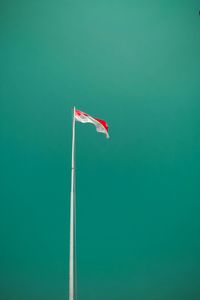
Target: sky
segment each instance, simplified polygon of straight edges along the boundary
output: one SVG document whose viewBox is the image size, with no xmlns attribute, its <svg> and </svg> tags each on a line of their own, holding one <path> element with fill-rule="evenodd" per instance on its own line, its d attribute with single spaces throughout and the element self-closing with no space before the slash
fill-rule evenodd
<svg viewBox="0 0 200 300">
<path fill-rule="evenodd" d="M 106 120 L 109 126 L 110 140 L 106 139 L 104 135 L 96 132 L 92 124 L 76 123 L 76 131 L 77 257 L 77 300 L 179 300 L 200 300 L 200 220 L 199 216 L 200 202 L 199 172 L 200 166 L 200 121 L 199 116 L 200 100 L 200 32 L 199 1 L 172 0 L 166 1 L 129 0 L 117 1 L 26 0 L 10 1 L 1 0 L 0 8 L 0 204 L 0 300 L 68 300 L 69 213 L 72 112 L 73 106 L 95 117 Z"/>
</svg>

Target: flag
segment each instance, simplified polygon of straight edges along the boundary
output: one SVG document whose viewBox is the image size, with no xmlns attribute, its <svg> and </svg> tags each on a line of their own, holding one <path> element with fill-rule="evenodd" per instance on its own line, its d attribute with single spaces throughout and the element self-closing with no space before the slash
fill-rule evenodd
<svg viewBox="0 0 200 300">
<path fill-rule="evenodd" d="M 107 138 L 109 138 L 108 129 L 108 124 L 103 120 L 98 119 L 89 115 L 88 114 L 76 109 L 75 110 L 75 120 L 76 120 L 82 123 L 91 123 L 95 125 L 97 132 L 100 132 L 105 134 Z"/>
</svg>

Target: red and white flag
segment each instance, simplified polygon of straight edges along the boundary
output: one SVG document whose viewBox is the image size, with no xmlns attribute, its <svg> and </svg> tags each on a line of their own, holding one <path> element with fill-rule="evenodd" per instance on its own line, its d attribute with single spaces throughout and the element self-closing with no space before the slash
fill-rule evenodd
<svg viewBox="0 0 200 300">
<path fill-rule="evenodd" d="M 91 123 L 95 125 L 97 132 L 100 132 L 106 134 L 106 137 L 109 138 L 108 129 L 108 123 L 107 125 L 106 121 L 95 118 L 79 110 L 75 109 L 75 119 L 80 122 L 83 123 Z"/>
</svg>

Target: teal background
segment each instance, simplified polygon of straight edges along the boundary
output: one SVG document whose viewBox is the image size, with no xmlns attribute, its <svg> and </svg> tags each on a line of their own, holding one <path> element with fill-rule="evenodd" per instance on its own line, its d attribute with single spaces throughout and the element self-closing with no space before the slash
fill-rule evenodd
<svg viewBox="0 0 200 300">
<path fill-rule="evenodd" d="M 200 202 L 199 171 L 200 129 L 200 32 L 199 1 L 170 0 L 166 1 L 125 0 L 121 1 L 19 0 L 15 1 L 0 1 L 0 128 L 1 134 L 0 157 L 0 300 L 68 300 L 68 262 L 71 141 L 71 109 L 73 105 L 89 114 L 106 120 L 110 128 L 110 140 L 106 140 L 103 134 L 97 134 L 92 125 L 76 123 L 77 211 L 77 276 L 78 300 L 122 300 L 200 300 L 200 220 L 199 216 Z"/>
</svg>

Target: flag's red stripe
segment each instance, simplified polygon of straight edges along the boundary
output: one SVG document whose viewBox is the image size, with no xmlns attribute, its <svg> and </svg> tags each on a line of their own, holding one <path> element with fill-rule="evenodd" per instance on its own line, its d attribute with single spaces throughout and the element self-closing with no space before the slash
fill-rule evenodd
<svg viewBox="0 0 200 300">
<path fill-rule="evenodd" d="M 75 114 L 79 115 L 78 116 L 82 115 L 89 116 L 89 115 L 79 110 L 75 110 Z"/>
<path fill-rule="evenodd" d="M 107 125 L 106 121 L 98 119 L 93 117 L 93 118 L 99 122 L 99 124 L 100 122 L 102 126 L 103 124 L 103 126 L 106 130 L 107 132 L 108 130 L 108 123 Z"/>
</svg>

